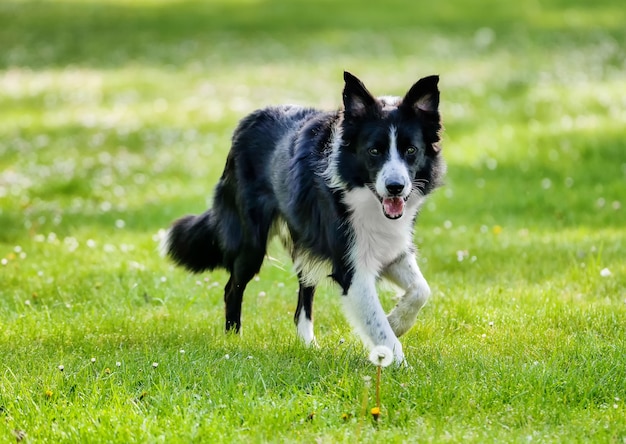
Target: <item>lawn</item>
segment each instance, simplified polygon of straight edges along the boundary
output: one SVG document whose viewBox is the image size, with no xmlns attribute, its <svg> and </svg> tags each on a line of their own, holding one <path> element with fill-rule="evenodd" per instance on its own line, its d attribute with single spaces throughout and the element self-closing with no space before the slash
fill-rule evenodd
<svg viewBox="0 0 626 444">
<path fill-rule="evenodd" d="M 417 2 L 394 0 L 388 2 L 276 0 L 3 0 L 0 9 L 0 442 L 477 442 L 626 442 L 626 13 L 622 0 L 542 0 Z M 434 292 L 414 327 L 402 340 L 409 366 L 382 370 L 380 419 L 374 422 L 376 369 L 342 317 L 339 289 L 331 282 L 319 289 L 316 301 L 317 349 L 305 349 L 298 340 L 292 320 L 298 286 L 288 257 L 277 245 L 245 295 L 242 336 L 224 335 L 222 293 L 226 273 L 189 275 L 157 255 L 158 233 L 177 217 L 204 211 L 223 166 L 233 128 L 246 113 L 268 104 L 295 103 L 332 109 L 340 106 L 343 69 L 356 73 L 375 94 L 403 94 L 417 78 L 436 73 L 441 76 L 444 151 L 448 164 L 447 184 L 433 195 L 419 217 L 415 238 L 420 252 L 420 265 Z M 384 307 L 392 307 L 394 290 L 381 288 Z"/>
</svg>

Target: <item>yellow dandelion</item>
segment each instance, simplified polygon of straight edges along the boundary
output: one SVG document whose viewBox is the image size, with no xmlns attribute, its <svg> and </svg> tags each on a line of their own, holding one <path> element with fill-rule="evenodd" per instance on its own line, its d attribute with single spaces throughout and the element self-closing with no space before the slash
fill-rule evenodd
<svg viewBox="0 0 626 444">
<path fill-rule="evenodd" d="M 496 225 L 492 228 L 492 232 L 496 235 L 500 235 L 503 230 L 503 229 L 500 225 Z"/>
<path fill-rule="evenodd" d="M 45 395 L 47 398 L 51 398 L 53 394 L 53 392 L 49 389 L 45 391 Z"/>
<path fill-rule="evenodd" d="M 370 412 L 374 420 L 378 421 L 381 411 L 380 412 L 380 407 L 373 407 Z"/>
</svg>

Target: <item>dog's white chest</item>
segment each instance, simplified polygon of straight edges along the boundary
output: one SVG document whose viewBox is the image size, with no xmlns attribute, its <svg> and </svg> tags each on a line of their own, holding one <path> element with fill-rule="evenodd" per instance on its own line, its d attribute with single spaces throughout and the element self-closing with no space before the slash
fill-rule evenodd
<svg viewBox="0 0 626 444">
<path fill-rule="evenodd" d="M 408 201 L 405 213 L 401 218 L 394 220 L 389 219 L 383 215 L 380 203 L 368 188 L 356 188 L 345 193 L 344 202 L 351 211 L 349 219 L 354 234 L 354 238 L 348 255 L 354 267 L 360 269 L 365 269 L 371 273 L 377 274 L 387 265 L 412 246 L 413 222 L 415 214 L 419 206 L 419 199 L 413 196 Z"/>
</svg>

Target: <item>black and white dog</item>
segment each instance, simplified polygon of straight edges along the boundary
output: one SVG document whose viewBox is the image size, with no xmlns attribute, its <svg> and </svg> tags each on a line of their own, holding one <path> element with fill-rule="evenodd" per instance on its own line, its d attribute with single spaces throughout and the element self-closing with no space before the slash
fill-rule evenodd
<svg viewBox="0 0 626 444">
<path fill-rule="evenodd" d="M 348 318 L 367 347 L 382 345 L 393 351 L 396 363 L 405 360 L 401 344 L 397 338 L 412 327 L 419 311 L 429 297 L 430 289 L 416 262 L 413 240 L 413 228 L 418 211 L 426 197 L 440 182 L 446 167 L 440 153 L 440 131 L 438 76 L 425 77 L 413 85 L 404 97 L 373 97 L 359 79 L 345 71 L 342 110 L 330 112 L 296 106 L 269 107 L 252 113 L 241 121 L 235 131 L 224 171 L 214 191 L 213 206 L 202 215 L 182 217 L 172 225 L 162 242 L 163 253 L 194 273 L 223 267 L 231 273 L 224 294 L 227 330 L 239 331 L 243 293 L 248 283 L 259 271 L 265 256 L 268 239 L 277 234 L 291 253 L 299 281 L 299 293 L 295 319 L 299 336 L 308 344 L 315 343 L 312 306 L 316 286 L 322 278 L 331 277 L 340 285 Z M 395 307 L 387 316 L 378 298 L 375 283 L 383 276 L 406 291 Z"/>
</svg>

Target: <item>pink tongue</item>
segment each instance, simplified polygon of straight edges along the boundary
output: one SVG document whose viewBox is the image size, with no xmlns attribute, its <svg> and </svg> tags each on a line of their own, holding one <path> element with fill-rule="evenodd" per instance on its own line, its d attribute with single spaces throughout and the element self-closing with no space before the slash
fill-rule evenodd
<svg viewBox="0 0 626 444">
<path fill-rule="evenodd" d="M 397 218 L 403 215 L 404 207 L 405 203 L 402 198 L 396 197 L 391 198 L 384 198 L 382 204 L 383 202 L 383 210 L 386 216 L 392 218 Z"/>
</svg>

